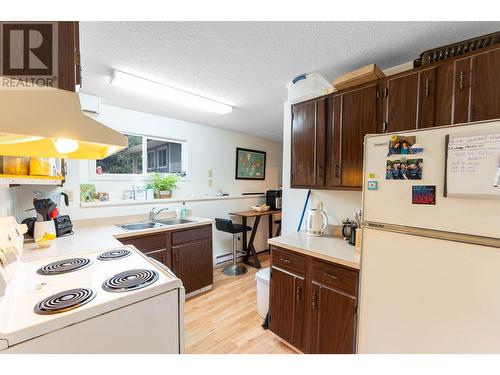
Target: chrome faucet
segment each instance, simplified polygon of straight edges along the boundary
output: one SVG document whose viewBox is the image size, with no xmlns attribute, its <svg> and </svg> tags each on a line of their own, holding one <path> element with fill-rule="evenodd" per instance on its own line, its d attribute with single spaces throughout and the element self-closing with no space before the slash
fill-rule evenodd
<svg viewBox="0 0 500 375">
<path fill-rule="evenodd" d="M 150 211 L 149 215 L 150 221 L 154 221 L 157 215 L 163 211 L 168 210 L 168 208 L 163 208 L 157 211 L 155 206 Z"/>
</svg>

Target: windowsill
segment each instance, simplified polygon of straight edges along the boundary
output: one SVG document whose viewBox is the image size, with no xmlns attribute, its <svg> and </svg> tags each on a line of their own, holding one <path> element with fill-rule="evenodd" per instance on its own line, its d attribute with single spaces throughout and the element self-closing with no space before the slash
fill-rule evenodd
<svg viewBox="0 0 500 375">
<path fill-rule="evenodd" d="M 228 200 L 265 197 L 264 194 L 247 195 L 235 194 L 236 195 L 220 196 L 211 196 L 187 197 L 177 197 L 166 199 L 142 200 L 132 200 L 110 201 L 106 201 L 80 202 L 80 208 L 95 208 L 102 207 L 123 206 L 138 205 L 161 204 L 165 204 L 186 202 L 207 201 Z"/>
</svg>

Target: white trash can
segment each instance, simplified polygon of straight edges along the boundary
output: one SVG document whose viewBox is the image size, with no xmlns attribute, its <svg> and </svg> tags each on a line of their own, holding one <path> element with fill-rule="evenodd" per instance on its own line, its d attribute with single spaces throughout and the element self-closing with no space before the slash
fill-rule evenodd
<svg viewBox="0 0 500 375">
<path fill-rule="evenodd" d="M 270 267 L 261 270 L 257 272 L 255 277 L 256 281 L 257 297 L 257 311 L 259 315 L 262 319 L 265 319 L 268 312 L 269 306 L 269 295 L 270 273 Z"/>
</svg>

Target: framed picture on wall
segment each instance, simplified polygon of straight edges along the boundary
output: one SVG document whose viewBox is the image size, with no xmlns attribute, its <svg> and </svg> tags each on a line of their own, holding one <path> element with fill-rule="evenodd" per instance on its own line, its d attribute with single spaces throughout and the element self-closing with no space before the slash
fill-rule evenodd
<svg viewBox="0 0 500 375">
<path fill-rule="evenodd" d="M 236 148 L 236 167 L 235 178 L 243 180 L 265 180 L 266 160 L 266 152 L 241 148 Z"/>
</svg>

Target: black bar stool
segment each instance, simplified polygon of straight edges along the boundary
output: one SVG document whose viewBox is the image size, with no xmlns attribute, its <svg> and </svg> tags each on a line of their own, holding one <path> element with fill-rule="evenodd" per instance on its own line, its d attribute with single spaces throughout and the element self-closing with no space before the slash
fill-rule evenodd
<svg viewBox="0 0 500 375">
<path fill-rule="evenodd" d="M 232 247 L 233 261 L 232 265 L 228 266 L 223 269 L 223 273 L 228 276 L 236 276 L 241 275 L 247 272 L 247 268 L 244 266 L 236 264 L 237 260 L 237 252 L 235 242 L 237 234 L 250 231 L 253 229 L 251 227 L 233 223 L 232 220 L 219 218 L 215 218 L 215 222 L 217 230 L 224 232 L 231 233 L 233 236 Z"/>
</svg>

